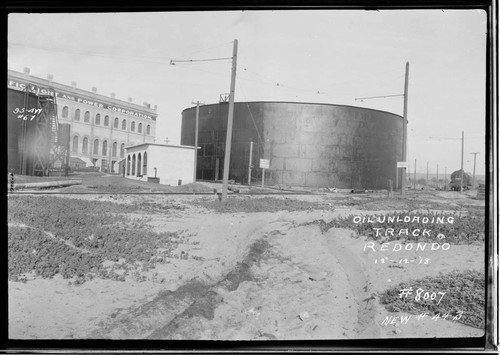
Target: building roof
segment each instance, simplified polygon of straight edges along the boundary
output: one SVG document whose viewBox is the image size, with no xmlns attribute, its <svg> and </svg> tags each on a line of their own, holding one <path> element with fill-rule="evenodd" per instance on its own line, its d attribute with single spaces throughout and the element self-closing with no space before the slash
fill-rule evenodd
<svg viewBox="0 0 500 355">
<path fill-rule="evenodd" d="M 82 163 L 87 164 L 87 162 L 86 162 L 80 158 L 78 157 L 70 157 L 70 163 Z"/>
<path fill-rule="evenodd" d="M 92 99 L 105 101 L 127 109 L 146 113 L 151 116 L 154 121 L 156 120 L 158 115 L 155 109 L 145 105 L 141 105 L 97 93 L 97 92 L 80 89 L 75 86 L 71 86 L 55 82 L 50 80 L 32 76 L 28 73 L 22 73 L 8 69 L 8 77 L 18 80 L 41 86 L 45 88 L 49 88 L 57 92 L 67 92 L 79 96 Z M 19 90 L 19 88 L 12 87 L 15 89 Z M 8 80 L 8 88 L 10 85 Z"/>
</svg>

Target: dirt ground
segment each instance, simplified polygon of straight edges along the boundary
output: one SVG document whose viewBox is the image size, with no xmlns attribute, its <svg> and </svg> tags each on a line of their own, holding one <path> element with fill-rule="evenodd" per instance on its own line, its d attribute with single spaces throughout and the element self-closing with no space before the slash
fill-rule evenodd
<svg viewBox="0 0 500 355">
<path fill-rule="evenodd" d="M 374 259 L 386 256 L 383 252 L 365 250 L 366 237 L 354 238 L 351 230 L 333 228 L 323 234 L 315 220 L 329 221 L 336 216 L 371 214 L 372 210 L 356 206 L 356 198 L 348 194 L 318 193 L 309 195 L 297 195 L 285 197 L 318 203 L 319 209 L 295 212 L 282 211 L 273 213 L 232 213 L 220 214 L 186 203 L 194 199 L 215 199 L 215 196 L 163 195 L 128 195 L 117 198 L 111 195 L 65 195 L 60 197 L 110 201 L 135 204 L 150 200 L 158 203 L 175 201 L 187 208 L 167 214 L 150 214 L 150 224 L 158 231 L 183 231 L 189 237 L 176 251 L 180 257 L 182 252 L 198 258 L 174 258 L 167 264 L 158 264 L 155 270 L 144 272 L 147 280 L 140 282 L 128 277 L 124 282 L 96 278 L 77 286 L 57 275 L 52 279 L 29 278 L 27 283 L 9 281 L 9 339 L 186 339 L 237 340 L 355 339 L 433 337 L 482 337 L 483 330 L 461 324 L 452 320 L 433 320 L 429 317 L 418 320 L 415 315 L 406 323 L 383 324 L 387 316 L 399 317 L 405 314 L 388 312 L 379 301 L 380 293 L 401 282 L 454 270 L 484 270 L 484 244 L 454 246 L 448 250 L 418 252 L 433 262 L 427 265 L 411 264 L 397 266 L 376 264 Z M 454 192 L 435 192 L 421 195 L 422 199 L 440 201 L 446 200 L 450 206 L 484 206 L 484 202 Z M 374 194 L 373 202 L 378 204 L 377 208 L 392 212 L 398 209 L 397 203 L 386 202 L 382 207 Z M 397 253 L 398 258 L 418 258 L 415 250 Z M 354 203 L 346 206 L 337 203 L 346 197 Z M 234 198 L 260 198 L 256 196 L 239 196 Z"/>
</svg>

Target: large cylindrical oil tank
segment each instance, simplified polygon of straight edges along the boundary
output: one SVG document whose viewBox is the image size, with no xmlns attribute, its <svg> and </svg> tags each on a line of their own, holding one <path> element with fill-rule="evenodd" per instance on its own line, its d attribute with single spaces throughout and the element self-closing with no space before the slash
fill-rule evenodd
<svg viewBox="0 0 500 355">
<path fill-rule="evenodd" d="M 29 174 L 32 170 L 34 159 L 34 144 L 36 129 L 36 116 L 39 111 L 38 98 L 34 93 L 19 91 L 12 89 L 7 89 L 8 123 L 7 121 L 8 131 L 8 171 L 17 174 Z"/>
<path fill-rule="evenodd" d="M 395 181 L 397 173 L 397 162 L 401 160 L 402 154 L 403 118 L 399 115 L 377 110 L 342 105 L 286 102 L 239 102 L 234 104 L 233 128 L 229 178 L 245 184 L 248 180 L 248 171 L 250 147 L 250 141 L 253 141 L 252 162 L 252 181 L 260 181 L 262 172 L 259 168 L 259 159 L 270 159 L 270 168 L 265 170 L 265 181 L 275 184 L 310 187 L 331 187 L 355 189 L 386 189 L 390 180 Z M 228 102 L 210 105 L 204 105 L 199 107 L 199 128 L 197 170 L 197 179 L 212 180 L 222 179 L 228 111 Z M 195 128 L 196 106 L 183 110 L 182 117 L 181 145 L 195 145 Z"/>
</svg>

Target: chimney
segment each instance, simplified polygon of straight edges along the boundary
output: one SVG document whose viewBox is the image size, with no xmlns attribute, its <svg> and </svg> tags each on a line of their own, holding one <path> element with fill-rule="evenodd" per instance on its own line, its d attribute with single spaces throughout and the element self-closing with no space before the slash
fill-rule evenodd
<svg viewBox="0 0 500 355">
<path fill-rule="evenodd" d="M 129 97 L 128 100 L 128 102 L 132 103 L 132 97 Z"/>
<path fill-rule="evenodd" d="M 26 75 L 30 75 L 30 68 L 26 67 L 24 69 L 24 74 Z"/>
<path fill-rule="evenodd" d="M 114 98 L 112 99 L 116 98 L 116 95 L 113 91 L 110 96 L 112 97 L 110 98 Z"/>
<path fill-rule="evenodd" d="M 76 89 L 77 83 L 76 81 L 72 81 L 71 84 L 71 85 L 74 89 L 75 87 Z"/>
<path fill-rule="evenodd" d="M 93 93 L 97 93 L 97 88 L 96 87 L 92 87 L 92 91 Z"/>
<path fill-rule="evenodd" d="M 154 105 L 154 111 L 158 110 L 157 109 L 157 105 Z"/>
<path fill-rule="evenodd" d="M 53 81 L 53 75 L 52 74 L 48 74 L 47 77 L 48 81 L 51 82 Z"/>
</svg>

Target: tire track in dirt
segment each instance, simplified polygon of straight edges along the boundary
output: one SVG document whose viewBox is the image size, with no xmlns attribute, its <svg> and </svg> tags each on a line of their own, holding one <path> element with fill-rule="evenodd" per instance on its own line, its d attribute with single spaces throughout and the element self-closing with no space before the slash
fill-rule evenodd
<svg viewBox="0 0 500 355">
<path fill-rule="evenodd" d="M 172 339 L 179 335 L 179 331 L 183 329 L 186 322 L 195 317 L 202 317 L 212 321 L 214 315 L 214 311 L 218 304 L 223 301 L 222 297 L 216 292 L 216 288 L 223 287 L 230 292 L 236 290 L 241 282 L 255 280 L 250 270 L 252 265 L 259 262 L 261 257 L 270 246 L 264 239 L 259 239 L 250 246 L 250 250 L 244 259 L 240 262 L 218 282 L 212 285 L 204 283 L 196 279 L 191 280 L 174 291 L 163 291 L 151 301 L 133 309 L 125 310 L 124 314 L 117 316 L 107 325 L 91 333 L 89 338 L 98 339 Z M 189 336 L 195 338 L 191 328 Z"/>
<path fill-rule="evenodd" d="M 333 228 L 323 233 L 327 241 L 329 249 L 333 256 L 338 259 L 348 278 L 350 286 L 358 304 L 358 320 L 357 337 L 364 339 L 375 339 L 380 338 L 381 334 L 380 327 L 376 324 L 375 319 L 377 312 L 377 304 L 378 300 L 375 296 L 372 290 L 373 286 L 370 280 L 367 270 L 367 266 L 360 256 L 356 255 L 347 247 L 342 242 L 335 233 Z"/>
</svg>

